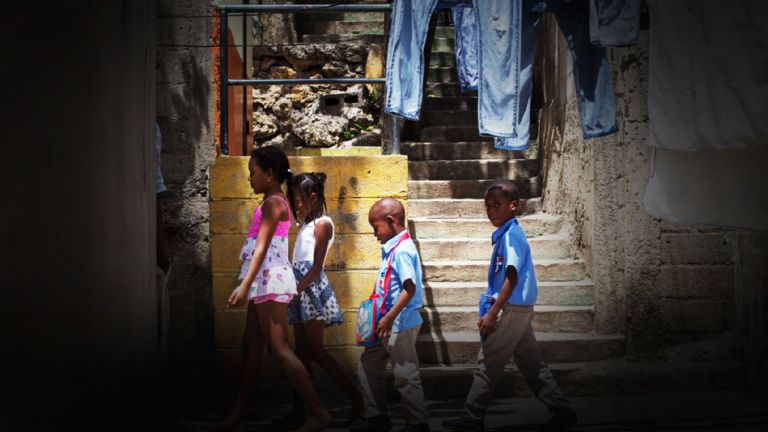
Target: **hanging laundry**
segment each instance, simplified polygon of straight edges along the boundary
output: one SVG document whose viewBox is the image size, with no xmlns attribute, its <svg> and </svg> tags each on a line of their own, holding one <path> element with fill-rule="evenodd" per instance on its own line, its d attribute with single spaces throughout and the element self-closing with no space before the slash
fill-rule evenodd
<svg viewBox="0 0 768 432">
<path fill-rule="evenodd" d="M 668 1 L 648 0 L 651 27 L 649 50 L 649 146 L 682 151 L 768 146 L 768 27 L 764 24 L 768 16 L 768 2 L 761 0 L 746 0 L 725 4 L 717 0 L 688 0 Z"/>
<path fill-rule="evenodd" d="M 593 45 L 605 47 L 617 47 L 635 45 L 639 42 L 639 34 L 641 19 L 641 0 L 589 0 L 589 13 L 590 39 Z"/>
<path fill-rule="evenodd" d="M 473 0 L 474 19 L 467 17 L 467 1 L 457 1 L 452 5 L 457 33 L 457 60 L 462 88 L 478 88 L 478 121 L 480 134 L 495 137 L 495 144 L 499 149 L 520 150 L 528 148 L 532 83 L 532 73 L 541 12 L 548 11 L 553 12 L 567 41 L 573 58 L 579 111 L 584 138 L 593 138 L 616 132 L 615 109 L 610 67 L 607 60 L 605 48 L 592 46 L 589 37 L 589 10 L 587 0 L 570 1 L 562 0 L 514 0 L 508 1 L 486 0 Z M 437 0 L 394 0 L 393 14 L 388 51 L 386 111 L 413 120 L 418 120 L 423 93 L 424 55 L 423 51 L 430 17 L 437 6 Z M 452 2 L 440 2 L 441 7 Z M 478 55 L 472 56 L 474 46 Z"/>
</svg>

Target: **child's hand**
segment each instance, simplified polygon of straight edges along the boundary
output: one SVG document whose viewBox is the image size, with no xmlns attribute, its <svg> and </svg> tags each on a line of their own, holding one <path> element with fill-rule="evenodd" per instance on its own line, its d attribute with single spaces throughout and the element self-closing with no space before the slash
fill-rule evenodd
<svg viewBox="0 0 768 432">
<path fill-rule="evenodd" d="M 235 288 L 228 299 L 228 307 L 236 307 L 240 306 L 246 302 L 247 298 L 248 289 L 249 288 L 242 284 Z"/>
<path fill-rule="evenodd" d="M 493 313 L 487 312 L 478 322 L 478 327 L 481 334 L 488 335 L 496 331 L 497 318 L 496 315 L 492 314 Z"/>
<path fill-rule="evenodd" d="M 386 314 L 385 316 L 380 319 L 377 325 L 377 331 L 379 338 L 383 340 L 383 339 L 391 337 L 391 332 L 394 322 L 394 318 L 390 317 L 390 314 Z"/>
</svg>

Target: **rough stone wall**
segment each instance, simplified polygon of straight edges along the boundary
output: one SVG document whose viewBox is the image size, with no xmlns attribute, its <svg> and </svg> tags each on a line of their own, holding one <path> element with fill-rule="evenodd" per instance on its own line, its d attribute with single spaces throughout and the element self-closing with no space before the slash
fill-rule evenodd
<svg viewBox="0 0 768 432">
<path fill-rule="evenodd" d="M 212 362 L 212 333 L 213 323 L 211 285 L 208 193 L 209 167 L 213 164 L 215 153 L 214 122 L 215 94 L 217 90 L 213 83 L 214 51 L 212 37 L 216 29 L 213 14 L 215 2 L 203 0 L 184 2 L 159 0 L 157 28 L 157 119 L 163 136 L 162 169 L 168 192 L 159 198 L 164 208 L 165 224 L 163 228 L 169 239 L 173 263 L 168 282 L 170 301 L 169 358 L 173 370 L 183 374 L 191 373 Z"/>
<path fill-rule="evenodd" d="M 580 138 L 576 106 L 570 97 L 565 104 L 563 134 L 544 134 L 545 172 L 544 207 L 546 211 L 564 215 L 569 222 L 572 242 L 585 258 L 596 288 L 595 328 L 598 333 L 623 333 L 627 339 L 628 356 L 656 356 L 665 347 L 710 337 L 734 330 L 745 331 L 734 321 L 734 291 L 745 282 L 737 264 L 746 254 L 737 247 L 741 234 L 734 230 L 687 224 L 674 224 L 651 217 L 644 209 L 643 198 L 650 173 L 651 153 L 645 142 L 647 127 L 648 38 L 644 33 L 639 46 L 611 50 L 610 55 L 614 75 L 619 133 L 608 137 L 586 141 Z M 756 278 L 753 265 L 749 287 L 754 290 Z"/>
</svg>

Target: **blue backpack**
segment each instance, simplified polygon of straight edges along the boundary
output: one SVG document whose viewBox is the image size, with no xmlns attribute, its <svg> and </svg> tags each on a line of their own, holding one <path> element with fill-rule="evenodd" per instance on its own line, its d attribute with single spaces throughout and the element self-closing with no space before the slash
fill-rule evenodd
<svg viewBox="0 0 768 432">
<path fill-rule="evenodd" d="M 384 279 L 376 281 L 383 287 L 383 295 L 378 295 L 375 287 L 369 299 L 363 301 L 359 306 L 355 330 L 356 345 L 367 347 L 371 347 L 380 343 L 377 326 L 378 321 L 386 314 L 386 300 L 391 281 L 391 263 L 394 256 L 395 250 L 403 240 L 410 238 L 408 233 L 406 232 L 395 245 L 390 254 L 388 261 Z"/>
</svg>

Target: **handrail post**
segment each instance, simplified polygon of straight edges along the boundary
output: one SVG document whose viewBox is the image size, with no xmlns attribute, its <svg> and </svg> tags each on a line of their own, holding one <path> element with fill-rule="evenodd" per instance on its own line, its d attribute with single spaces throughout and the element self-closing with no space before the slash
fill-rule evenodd
<svg viewBox="0 0 768 432">
<path fill-rule="evenodd" d="M 220 9 L 220 28 L 219 37 L 220 57 L 219 72 L 220 84 L 219 88 L 220 94 L 220 137 L 221 153 L 225 156 L 229 154 L 228 143 L 228 75 L 227 71 L 228 59 L 228 13 L 226 9 Z"/>
</svg>

